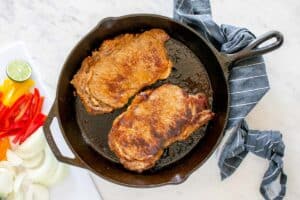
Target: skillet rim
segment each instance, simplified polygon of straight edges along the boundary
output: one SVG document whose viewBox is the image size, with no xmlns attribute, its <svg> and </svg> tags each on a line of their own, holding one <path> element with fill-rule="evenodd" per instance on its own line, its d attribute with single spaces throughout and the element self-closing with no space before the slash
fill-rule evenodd
<svg viewBox="0 0 300 200">
<path fill-rule="evenodd" d="M 82 164 L 82 167 L 87 169 L 93 172 L 102 178 L 111 182 L 121 185 L 132 187 L 141 188 L 145 188 L 156 187 L 173 184 L 173 185 L 182 183 L 187 180 L 189 176 L 203 165 L 211 156 L 215 151 L 223 138 L 226 127 L 228 120 L 230 100 L 229 93 L 229 87 L 227 79 L 226 72 L 224 69 L 228 66 L 227 60 L 225 55 L 217 51 L 213 45 L 208 41 L 199 33 L 192 28 L 186 25 L 168 17 L 160 15 L 155 14 L 141 13 L 136 14 L 132 14 L 115 17 L 108 17 L 103 19 L 93 28 L 84 35 L 76 44 L 68 54 L 62 66 L 57 84 L 56 96 L 53 104 L 53 108 L 55 105 L 56 115 L 57 121 L 61 130 L 63 137 L 67 144 L 70 149 L 77 159 L 79 159 Z M 68 61 L 73 53 L 74 55 L 75 50 L 79 48 L 83 41 L 87 39 L 94 31 L 101 30 L 102 25 L 107 22 L 121 20 L 127 18 L 134 18 L 137 17 L 146 17 L 157 18 L 165 20 L 170 21 L 186 29 L 194 34 L 202 40 L 205 44 L 208 49 L 212 52 L 215 57 L 221 68 L 222 72 L 222 77 L 225 81 L 226 85 L 226 89 L 227 103 L 225 116 L 223 126 L 217 140 L 209 152 L 202 161 L 197 163 L 194 168 L 187 172 L 182 176 L 176 178 L 176 174 L 171 178 L 167 181 L 156 184 L 157 183 L 145 185 L 141 184 L 132 184 L 121 182 L 101 173 L 94 169 L 82 159 L 80 155 L 75 151 L 68 138 L 64 132 L 63 126 L 61 121 L 59 103 L 59 95 L 61 88 L 60 86 L 63 79 L 63 72 L 66 67 Z"/>
</svg>

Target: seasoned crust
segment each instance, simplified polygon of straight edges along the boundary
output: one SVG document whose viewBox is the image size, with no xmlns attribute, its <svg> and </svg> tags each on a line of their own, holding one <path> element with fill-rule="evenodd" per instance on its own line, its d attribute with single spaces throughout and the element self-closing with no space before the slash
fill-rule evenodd
<svg viewBox="0 0 300 200">
<path fill-rule="evenodd" d="M 201 93 L 194 95 L 189 95 L 177 86 L 169 84 L 165 84 L 153 90 L 148 90 L 137 95 L 133 100 L 131 105 L 120 115 L 114 120 L 112 128 L 109 134 L 109 148 L 120 158 L 120 162 L 128 169 L 134 171 L 141 172 L 154 166 L 156 162 L 161 156 L 165 148 L 177 141 L 185 140 L 197 129 L 205 124 L 213 118 L 214 114 L 208 109 L 206 96 Z"/>
<path fill-rule="evenodd" d="M 170 74 L 172 66 L 172 62 L 168 57 L 164 44 L 169 38 L 168 34 L 160 29 L 152 29 L 139 34 L 126 34 L 120 35 L 112 39 L 106 40 L 102 43 L 99 49 L 86 58 L 85 58 L 79 71 L 75 74 L 71 83 L 75 88 L 78 95 L 81 99 L 86 109 L 89 113 L 96 114 L 108 113 L 127 104 L 128 100 L 144 87 L 153 84 L 158 80 L 167 78 Z"/>
</svg>

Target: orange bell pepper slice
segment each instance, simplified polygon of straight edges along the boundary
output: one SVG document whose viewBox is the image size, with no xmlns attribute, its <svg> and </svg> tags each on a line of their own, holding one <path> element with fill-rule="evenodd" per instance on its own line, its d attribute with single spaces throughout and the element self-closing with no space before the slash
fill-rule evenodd
<svg viewBox="0 0 300 200">
<path fill-rule="evenodd" d="M 10 143 L 9 138 L 6 137 L 6 138 L 1 139 L 0 142 L 0 161 L 6 160 L 6 153 L 9 148 L 10 150 Z"/>
</svg>

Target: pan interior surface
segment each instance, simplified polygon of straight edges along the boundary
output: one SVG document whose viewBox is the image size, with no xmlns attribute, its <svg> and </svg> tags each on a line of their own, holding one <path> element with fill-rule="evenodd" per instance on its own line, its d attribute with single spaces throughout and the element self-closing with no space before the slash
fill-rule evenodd
<svg viewBox="0 0 300 200">
<path fill-rule="evenodd" d="M 156 88 L 165 83 L 171 83 L 179 86 L 189 93 L 194 94 L 200 92 L 205 93 L 209 99 L 210 105 L 212 105 L 212 98 L 213 94 L 211 84 L 205 68 L 198 57 L 188 47 L 178 40 L 171 38 L 165 45 L 167 49 L 169 57 L 173 63 L 173 67 L 172 72 L 168 78 L 164 80 L 161 80 L 154 84 L 143 89 L 143 90 Z M 110 150 L 108 146 L 108 135 L 113 122 L 116 117 L 126 110 L 126 108 L 130 103 L 132 99 L 129 102 L 124 108 L 118 109 L 111 113 L 100 115 L 92 115 L 88 114 L 80 100 L 79 97 L 76 97 L 75 106 L 76 120 L 85 142 L 99 154 L 111 161 L 115 163 L 119 163 L 119 159 Z M 206 130 L 206 126 L 195 131 L 186 141 L 176 142 L 164 150 L 164 154 L 156 164 L 150 171 L 154 172 L 179 160 L 189 153 L 198 143 L 205 134 Z"/>
</svg>

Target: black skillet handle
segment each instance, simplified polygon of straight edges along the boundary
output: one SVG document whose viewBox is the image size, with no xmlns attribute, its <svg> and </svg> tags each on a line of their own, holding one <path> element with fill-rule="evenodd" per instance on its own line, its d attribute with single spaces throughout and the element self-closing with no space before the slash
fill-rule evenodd
<svg viewBox="0 0 300 200">
<path fill-rule="evenodd" d="M 57 117 L 58 112 L 57 111 L 57 106 L 56 99 L 49 113 L 45 123 L 43 127 L 44 132 L 48 143 L 52 151 L 58 160 L 67 164 L 83 168 L 86 168 L 82 161 L 81 161 L 73 151 L 75 158 L 71 158 L 63 156 L 57 146 L 54 140 L 53 135 L 50 129 L 50 127 L 54 118 Z M 61 128 L 59 129 L 62 131 L 63 131 Z"/>
<path fill-rule="evenodd" d="M 276 31 L 270 31 L 260 36 L 253 41 L 246 47 L 240 51 L 236 53 L 232 54 L 227 54 L 228 58 L 229 56 L 230 63 L 241 61 L 248 58 L 265 54 L 279 48 L 283 43 L 283 36 L 280 32 Z M 266 42 L 272 40 L 274 37 L 275 41 L 262 47 L 257 47 L 260 45 Z"/>
</svg>

